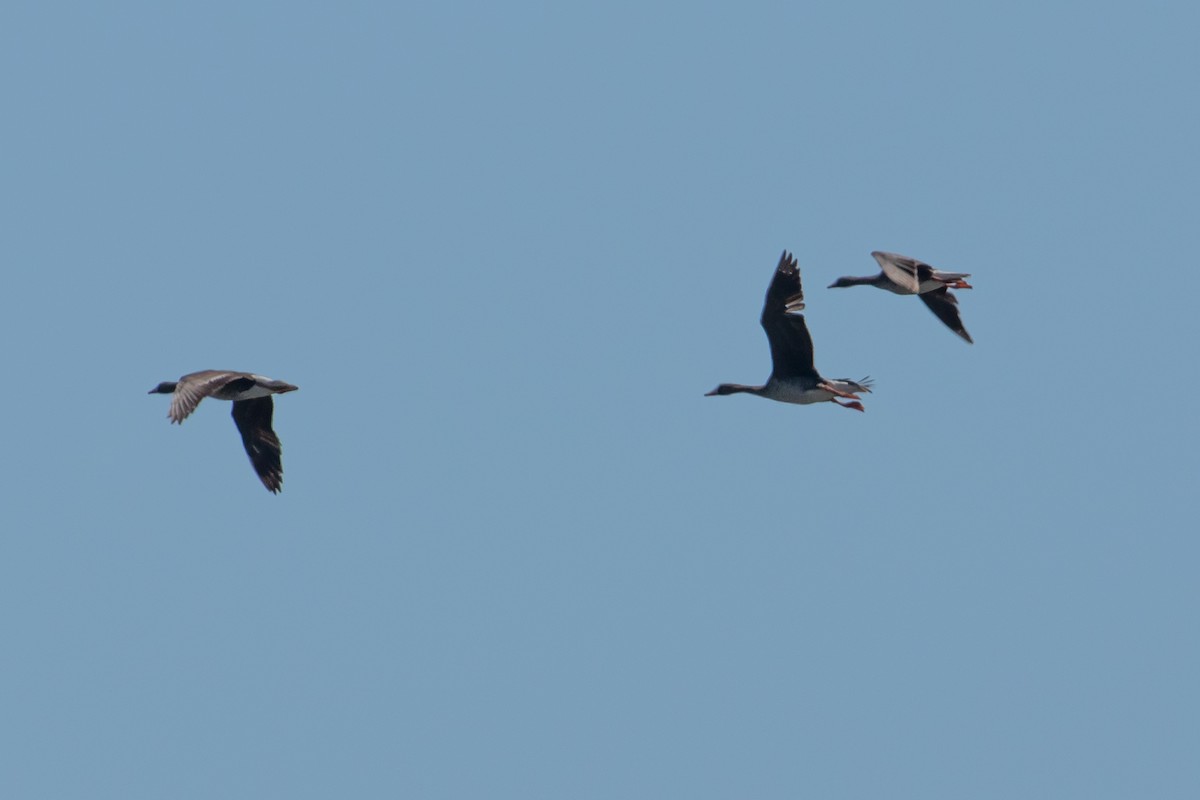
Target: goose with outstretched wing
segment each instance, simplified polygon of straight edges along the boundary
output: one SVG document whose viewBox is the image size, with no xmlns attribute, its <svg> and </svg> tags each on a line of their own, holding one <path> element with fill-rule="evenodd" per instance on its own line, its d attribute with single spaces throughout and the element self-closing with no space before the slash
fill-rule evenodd
<svg viewBox="0 0 1200 800">
<path fill-rule="evenodd" d="M 956 296 L 949 289 L 973 289 L 965 280 L 970 273 L 956 273 L 940 271 L 921 261 L 894 253 L 874 251 L 872 255 L 880 265 L 882 271 L 875 276 L 839 278 L 827 288 L 839 288 L 861 285 L 870 285 L 901 295 L 916 294 L 933 313 L 949 328 L 970 344 L 974 341 L 961 322 Z"/>
<path fill-rule="evenodd" d="M 797 259 L 784 250 L 768 289 L 761 317 L 761 323 L 769 342 L 773 367 L 767 382 L 760 386 L 723 383 L 705 395 L 710 396 L 747 393 L 782 402 L 808 404 L 830 401 L 843 407 L 864 411 L 858 392 L 871 392 L 869 377 L 859 381 L 823 378 L 814 367 L 812 339 L 801 311 L 805 308 Z M 850 402 L 843 402 L 837 398 L 844 398 Z"/>
<path fill-rule="evenodd" d="M 232 415 L 254 470 L 266 488 L 273 493 L 281 492 L 282 485 L 281 443 L 272 426 L 273 414 L 272 395 L 295 391 L 297 386 L 250 373 L 218 370 L 205 370 L 188 374 L 173 382 L 162 382 L 148 393 L 172 394 L 168 416 L 174 424 L 181 424 L 205 397 L 233 401 Z"/>
</svg>

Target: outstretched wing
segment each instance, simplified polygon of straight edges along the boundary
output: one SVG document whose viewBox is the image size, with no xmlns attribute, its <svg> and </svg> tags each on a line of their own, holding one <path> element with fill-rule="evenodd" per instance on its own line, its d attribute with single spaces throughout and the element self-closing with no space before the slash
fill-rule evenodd
<svg viewBox="0 0 1200 800">
<path fill-rule="evenodd" d="M 213 394 L 234 381 L 247 380 L 243 373 L 215 370 L 206 370 L 183 376 L 177 384 L 173 394 L 169 410 L 169 416 L 173 423 L 182 423 L 196 408 L 202 399 Z"/>
<path fill-rule="evenodd" d="M 243 440 L 244 447 L 255 470 L 266 488 L 273 493 L 281 491 L 282 481 L 281 443 L 272 428 L 273 402 L 271 395 L 247 400 L 234 401 L 232 415 Z"/>
<path fill-rule="evenodd" d="M 922 281 L 928 278 L 932 268 L 920 261 L 899 254 L 877 251 L 871 253 L 889 280 L 909 293 L 917 294 Z"/>
<path fill-rule="evenodd" d="M 948 327 L 969 343 L 973 344 L 973 340 L 962 324 L 955 294 L 950 293 L 947 287 L 943 286 L 941 288 L 919 295 L 920 298 L 931 311 Z"/>
<path fill-rule="evenodd" d="M 800 312 L 804 309 L 803 295 L 797 259 L 784 250 L 767 293 L 760 322 L 769 340 L 773 365 L 773 376 L 778 379 L 819 377 L 813 367 L 813 345 L 804 317 Z"/>
</svg>

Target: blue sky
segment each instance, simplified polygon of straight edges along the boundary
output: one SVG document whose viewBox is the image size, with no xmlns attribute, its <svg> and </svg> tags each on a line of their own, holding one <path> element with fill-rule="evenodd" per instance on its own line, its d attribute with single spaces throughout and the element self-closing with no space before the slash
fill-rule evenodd
<svg viewBox="0 0 1200 800">
<path fill-rule="evenodd" d="M 7 797 L 837 798 L 1194 797 L 1200 792 L 1196 544 L 1195 249 L 1200 13 L 1190 4 L 714 3 L 7 4 L 0 13 L 5 257 L 0 585 L 2 794 Z M 799 257 L 819 370 L 878 381 L 864 413 L 701 395 L 721 381 L 761 382 L 770 368 L 758 311 L 780 250 Z M 169 426 L 155 383 L 204 368 L 251 370 L 301 386 L 276 402 L 275 426 L 284 444 L 285 491 L 268 495 L 249 468 L 225 404 L 208 401 L 181 427 Z M 898 251 L 974 277 L 960 298 L 969 347 L 912 299 L 868 289 L 825 290 L 838 275 L 872 273 L 874 249 Z"/>
</svg>

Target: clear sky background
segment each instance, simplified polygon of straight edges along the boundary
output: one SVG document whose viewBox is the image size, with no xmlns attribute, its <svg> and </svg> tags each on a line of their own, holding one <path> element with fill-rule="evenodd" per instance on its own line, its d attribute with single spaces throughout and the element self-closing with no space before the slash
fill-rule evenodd
<svg viewBox="0 0 1200 800">
<path fill-rule="evenodd" d="M 6 3 L 0 13 L 3 90 L 0 493 L 0 795 L 11 798 L 1193 798 L 1200 796 L 1196 360 L 1199 14 L 1194 3 L 616 3 Z M 703 395 L 720 381 L 762 382 L 771 367 L 757 315 L 782 249 L 799 257 L 819 370 L 832 377 L 875 377 L 866 413 Z M 155 383 L 205 368 L 252 370 L 301 387 L 276 401 L 275 425 L 284 445 L 285 491 L 272 497 L 253 475 L 225 403 L 207 400 L 181 428 L 170 425 Z M 868 288 L 825 290 L 836 276 L 873 274 L 872 249 L 895 250 L 974 277 L 959 299 L 972 347 L 943 327 L 918 301 Z"/>
</svg>

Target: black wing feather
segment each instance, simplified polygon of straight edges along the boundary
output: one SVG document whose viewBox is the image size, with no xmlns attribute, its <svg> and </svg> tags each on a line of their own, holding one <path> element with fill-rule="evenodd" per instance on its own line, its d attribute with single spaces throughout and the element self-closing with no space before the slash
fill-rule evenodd
<svg viewBox="0 0 1200 800">
<path fill-rule="evenodd" d="M 241 435 L 245 449 L 256 472 L 267 489 L 278 494 L 282 486 L 281 444 L 272 427 L 273 411 L 273 401 L 271 395 L 259 398 L 237 401 L 233 403 L 232 416 Z"/>
<path fill-rule="evenodd" d="M 797 259 L 784 250 L 767 292 L 762 313 L 761 322 L 769 341 L 773 365 L 773 376 L 778 379 L 801 378 L 818 379 L 818 375 L 813 366 L 813 343 L 803 315 L 798 312 L 804 308 L 803 295 Z"/>
<path fill-rule="evenodd" d="M 969 343 L 973 344 L 973 340 L 962 324 L 955 295 L 950 292 L 947 287 L 943 286 L 936 290 L 918 295 L 920 298 L 933 313 L 948 327 Z"/>
</svg>

